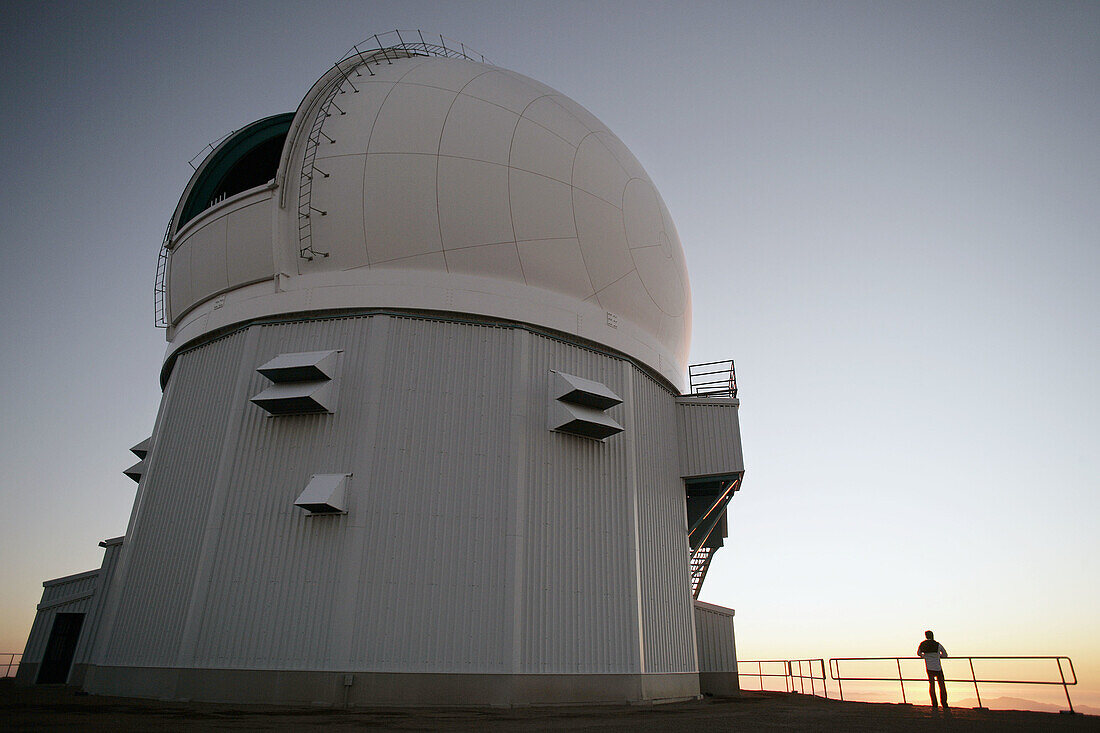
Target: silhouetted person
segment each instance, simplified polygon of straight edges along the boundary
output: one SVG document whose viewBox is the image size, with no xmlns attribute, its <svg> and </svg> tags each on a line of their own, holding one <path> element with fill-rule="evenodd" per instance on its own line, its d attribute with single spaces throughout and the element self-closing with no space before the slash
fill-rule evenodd
<svg viewBox="0 0 1100 733">
<path fill-rule="evenodd" d="M 943 709 L 948 709 L 947 695 L 944 675 L 940 659 L 949 656 L 943 646 L 935 640 L 931 629 L 925 632 L 926 639 L 918 645 L 917 656 L 924 658 L 929 684 L 929 692 L 932 706 L 937 707 L 936 684 L 937 680 Z"/>
</svg>

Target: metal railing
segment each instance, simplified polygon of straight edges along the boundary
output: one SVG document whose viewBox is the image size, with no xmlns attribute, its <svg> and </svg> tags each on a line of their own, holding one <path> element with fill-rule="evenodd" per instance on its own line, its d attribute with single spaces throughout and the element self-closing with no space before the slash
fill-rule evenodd
<svg viewBox="0 0 1100 733">
<path fill-rule="evenodd" d="M 362 59 L 377 54 L 381 55 L 381 60 L 388 60 L 387 53 L 398 51 L 420 55 L 460 59 L 490 64 L 483 55 L 460 42 L 437 34 L 425 34 L 420 30 L 402 30 L 398 29 L 373 35 L 353 46 L 340 58 L 341 62 L 354 56 Z"/>
<path fill-rule="evenodd" d="M 819 659 L 771 660 L 738 660 L 738 678 L 753 677 L 758 678 L 758 687 L 760 691 L 766 691 L 764 685 L 765 678 L 783 678 L 784 692 L 791 693 L 807 694 L 806 685 L 809 681 L 810 695 L 828 697 L 824 659 Z M 756 665 L 756 671 L 742 671 L 741 665 Z M 766 672 L 764 665 L 769 665 Z M 819 682 L 821 689 L 817 689 Z"/>
<path fill-rule="evenodd" d="M 688 535 L 689 545 L 692 553 L 689 564 L 693 597 L 697 599 L 715 550 L 706 544 L 710 537 L 719 527 L 729 502 L 735 493 L 740 487 L 742 476 L 738 475 L 733 481 L 728 482 L 708 509 L 690 526 Z"/>
<path fill-rule="evenodd" d="M 334 108 L 341 117 L 345 113 L 336 101 L 337 95 L 360 92 L 352 76 L 361 78 L 364 70 L 368 76 L 376 76 L 371 67 L 414 56 L 450 58 L 487 63 L 483 55 L 469 49 L 462 43 L 438 34 L 425 34 L 419 30 L 394 30 L 372 36 L 354 45 L 333 65 L 338 74 L 324 91 L 305 141 L 303 164 L 299 177 L 298 198 L 299 254 L 302 259 L 312 260 L 316 257 L 327 257 L 330 253 L 314 249 L 312 221 L 315 215 L 326 216 L 327 211 L 314 204 L 312 196 L 314 176 L 319 175 L 326 178 L 330 175 L 316 166 L 317 149 L 322 143 L 333 144 L 337 141 L 323 130 L 324 122 L 333 115 Z"/>
<path fill-rule="evenodd" d="M 689 365 L 688 370 L 690 395 L 706 397 L 737 398 L 737 389 L 734 360 L 723 360 L 712 362 Z"/>
<path fill-rule="evenodd" d="M 987 709 L 982 707 L 979 684 L 1057 685 L 1063 687 L 1070 713 L 1074 712 L 1068 689 L 1069 685 L 1077 685 L 1077 680 L 1071 658 L 1064 656 L 972 656 L 943 658 L 944 667 L 957 666 L 955 662 L 968 661 L 970 677 L 957 678 L 947 677 L 945 668 L 945 682 L 952 682 L 973 684 L 978 703 L 978 709 Z M 844 700 L 842 681 L 854 681 L 899 682 L 903 703 L 907 703 L 904 682 L 928 682 L 927 677 L 905 677 L 902 672 L 902 661 L 910 662 L 920 658 L 904 657 L 874 657 L 872 658 L 830 658 L 829 663 L 829 674 L 838 684 L 840 699 Z M 1057 666 L 1059 680 L 1026 680 L 993 678 L 989 679 L 978 678 L 973 664 L 975 660 L 988 662 L 1053 661 Z M 861 662 L 895 662 L 898 676 L 882 677 L 854 676 L 841 675 L 840 662 L 856 663 Z M 1067 662 L 1071 679 L 1067 679 L 1062 660 Z"/>
<path fill-rule="evenodd" d="M 703 546 L 694 551 L 690 557 L 689 568 L 691 583 L 692 595 L 694 599 L 698 599 L 701 589 L 704 580 L 714 553 L 714 549 L 709 547 Z"/>
<path fill-rule="evenodd" d="M 0 677 L 6 678 L 13 676 L 13 667 L 17 672 L 22 657 L 22 653 L 0 653 L 0 666 L 5 667 L 5 672 Z"/>
<path fill-rule="evenodd" d="M 170 219 L 168 223 L 164 238 L 159 252 L 154 287 L 154 311 L 155 327 L 160 328 L 167 328 L 169 319 L 167 299 L 167 276 L 172 220 Z"/>
<path fill-rule="evenodd" d="M 826 683 L 825 660 L 819 659 L 801 659 L 788 661 L 789 672 L 792 682 L 798 681 L 801 693 L 806 695 L 805 684 L 808 679 L 811 688 L 809 695 L 818 695 L 816 685 L 819 680 L 822 688 L 821 695 L 828 699 L 828 692 Z M 820 676 L 815 674 L 815 665 L 820 671 Z"/>
</svg>

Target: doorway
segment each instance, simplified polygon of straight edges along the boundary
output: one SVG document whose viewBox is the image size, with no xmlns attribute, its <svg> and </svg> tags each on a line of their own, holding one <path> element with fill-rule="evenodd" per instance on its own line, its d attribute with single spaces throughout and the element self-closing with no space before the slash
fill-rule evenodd
<svg viewBox="0 0 1100 733">
<path fill-rule="evenodd" d="M 85 613 L 57 613 L 47 644 L 37 679 L 37 684 L 49 684 L 66 683 L 84 619 Z"/>
</svg>

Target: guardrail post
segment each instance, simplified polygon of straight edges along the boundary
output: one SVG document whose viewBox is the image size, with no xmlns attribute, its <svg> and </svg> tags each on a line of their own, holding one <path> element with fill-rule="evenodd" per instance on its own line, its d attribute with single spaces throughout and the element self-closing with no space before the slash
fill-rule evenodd
<svg viewBox="0 0 1100 733">
<path fill-rule="evenodd" d="M 1069 714 L 1075 714 L 1070 697 L 1061 662 L 1061 657 L 1057 657 L 1056 659 L 1062 683 L 1069 707 Z M 1075 672 L 1073 677 L 1076 679 Z M 1072 661 L 1071 666 L 1072 668 Z"/>
<path fill-rule="evenodd" d="M 981 710 L 987 709 L 983 707 L 981 702 L 979 689 L 973 664 L 973 658 L 968 659 L 972 675 L 972 679 L 975 689 L 976 696 L 978 704 L 976 709 Z"/>
<path fill-rule="evenodd" d="M 901 670 L 900 663 L 900 658 L 896 658 L 895 660 L 897 664 L 899 685 L 900 685 L 903 700 L 903 704 L 908 704 L 906 699 L 906 695 L 904 687 L 904 683 Z"/>
<path fill-rule="evenodd" d="M 3 677 L 5 678 L 10 677 L 12 668 L 15 667 L 18 673 L 18 667 L 21 663 L 22 653 L 2 653 L 9 657 Z M 15 657 L 20 656 L 20 663 L 15 662 Z"/>
<path fill-rule="evenodd" d="M 838 660 L 830 659 L 830 673 L 838 683 L 838 687 L 839 697 L 842 702 L 844 699 L 843 694 L 842 679 L 840 673 Z M 834 660 L 836 663 L 836 673 L 833 675 L 833 666 Z"/>
</svg>

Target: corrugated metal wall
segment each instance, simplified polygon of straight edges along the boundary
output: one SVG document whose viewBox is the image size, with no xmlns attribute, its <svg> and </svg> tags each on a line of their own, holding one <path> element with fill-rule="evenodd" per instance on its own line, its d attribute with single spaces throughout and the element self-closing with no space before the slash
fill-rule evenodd
<svg viewBox="0 0 1100 733">
<path fill-rule="evenodd" d="M 88 663 L 91 658 L 99 632 L 100 624 L 121 548 L 121 543 L 116 540 L 109 544 L 105 544 L 104 558 L 98 574 L 94 596 L 90 603 L 88 614 L 85 619 L 78 644 L 75 650 L 73 664 L 79 664 Z"/>
<path fill-rule="evenodd" d="M 351 665 L 384 671 L 499 672 L 508 670 L 507 645 L 510 628 L 504 617 L 507 510 L 510 496 L 508 470 L 508 421 L 511 389 L 512 329 L 392 317 L 389 321 L 388 345 L 375 356 L 380 363 L 373 370 L 376 408 L 366 458 L 373 464 L 361 490 L 366 501 L 360 567 L 352 580 L 358 587 L 355 606 L 369 610 L 370 622 L 354 624 Z"/>
<path fill-rule="evenodd" d="M 57 613 L 87 613 L 91 608 L 98 581 L 98 570 L 45 582 L 43 593 L 28 639 L 22 658 L 22 663 L 40 663 Z"/>
<path fill-rule="evenodd" d="M 633 503 L 627 467 L 631 438 L 624 433 L 603 443 L 547 430 L 548 380 L 551 369 L 601 382 L 620 396 L 625 396 L 624 371 L 620 360 L 545 337 L 531 336 L 527 380 L 527 445 L 524 507 L 517 532 L 523 537 L 523 632 L 520 673 L 640 672 L 636 569 L 634 564 Z M 606 411 L 622 425 L 628 406 L 622 404 Z"/>
<path fill-rule="evenodd" d="M 647 672 L 694 671 L 695 655 L 688 580 L 683 491 L 677 468 L 674 396 L 629 362 L 519 328 L 380 315 L 258 325 L 180 355 L 171 376 L 155 443 L 120 569 L 121 597 L 100 664 L 279 669 L 352 669 L 411 672 L 626 673 Z M 254 368 L 280 353 L 341 348 L 335 414 L 273 418 L 247 401 L 269 384 Z M 547 430 L 547 382 L 551 368 L 602 382 L 628 400 L 608 412 L 628 430 L 602 443 Z M 350 473 L 347 516 L 308 517 L 292 503 L 314 473 Z"/>
<path fill-rule="evenodd" d="M 725 609 L 696 601 L 694 605 L 699 668 L 699 672 L 736 672 L 737 666 L 734 630 L 734 614 L 732 609 Z"/>
<path fill-rule="evenodd" d="M 235 376 L 242 363 L 245 333 L 238 333 L 191 351 L 178 359 L 170 378 L 163 418 L 143 480 L 136 510 L 120 560 L 121 591 L 103 652 L 106 664 L 141 666 L 169 666 L 175 664 L 194 587 L 195 576 L 219 463 L 229 427 L 227 417 L 234 401 Z"/>
<path fill-rule="evenodd" d="M 688 477 L 738 473 L 744 470 L 738 415 L 739 401 L 732 399 L 682 397 L 676 400 L 676 417 L 680 436 L 679 447 L 681 476 Z"/>
<path fill-rule="evenodd" d="M 332 633 L 333 596 L 350 517 L 308 517 L 292 504 L 315 473 L 354 473 L 350 486 L 351 516 L 357 516 L 362 477 L 353 459 L 365 424 L 364 406 L 352 398 L 365 377 L 358 361 L 366 330 L 349 329 L 347 319 L 311 321 L 308 328 L 252 327 L 242 388 L 231 398 L 242 408 L 236 413 L 227 450 L 235 458 L 226 467 L 225 488 L 215 496 L 217 519 L 207 530 L 208 553 L 198 585 L 190 631 L 180 652 L 181 665 L 215 667 L 305 669 L 325 667 Z M 254 369 L 279 353 L 340 349 L 339 401 L 335 415 L 307 415 L 273 418 L 247 400 L 271 384 Z"/>
<path fill-rule="evenodd" d="M 688 571 L 689 557 L 684 489 L 677 468 L 676 408 L 667 391 L 642 372 L 634 370 L 634 391 L 635 419 L 632 426 L 638 443 L 639 527 L 643 540 L 640 544 L 642 587 L 642 609 L 645 632 L 645 668 L 647 672 L 679 672 L 695 670 L 695 644 L 690 579 Z"/>
</svg>

